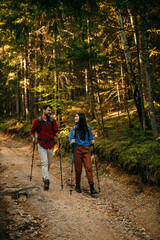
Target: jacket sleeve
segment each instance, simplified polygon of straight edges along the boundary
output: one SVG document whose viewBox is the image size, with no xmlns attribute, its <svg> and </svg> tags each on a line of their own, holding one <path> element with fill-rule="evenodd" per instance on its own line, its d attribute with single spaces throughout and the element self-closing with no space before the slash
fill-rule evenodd
<svg viewBox="0 0 160 240">
<path fill-rule="evenodd" d="M 73 132 L 73 128 L 74 128 L 73 126 L 69 134 L 69 141 L 71 146 L 71 142 L 73 138 L 74 140 Z"/>
<path fill-rule="evenodd" d="M 92 130 L 91 126 L 89 126 L 90 130 L 89 135 L 89 141 L 93 140 L 93 137 Z"/>
<path fill-rule="evenodd" d="M 39 119 L 35 119 L 30 130 L 29 134 L 32 135 L 36 132 L 39 126 Z"/>
</svg>

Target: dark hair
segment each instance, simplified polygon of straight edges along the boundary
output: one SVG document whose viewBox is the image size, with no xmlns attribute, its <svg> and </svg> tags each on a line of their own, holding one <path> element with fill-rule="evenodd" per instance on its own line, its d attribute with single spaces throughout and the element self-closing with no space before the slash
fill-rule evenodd
<svg viewBox="0 0 160 240">
<path fill-rule="evenodd" d="M 42 107 L 42 111 L 44 109 L 45 111 L 48 107 L 52 109 L 52 106 L 50 105 L 45 105 Z"/>
<path fill-rule="evenodd" d="M 78 128 L 77 129 L 79 133 L 80 137 L 81 140 L 85 140 L 86 134 L 87 131 L 88 133 L 88 129 L 86 121 L 85 114 L 83 113 L 78 113 L 79 117 Z"/>
</svg>

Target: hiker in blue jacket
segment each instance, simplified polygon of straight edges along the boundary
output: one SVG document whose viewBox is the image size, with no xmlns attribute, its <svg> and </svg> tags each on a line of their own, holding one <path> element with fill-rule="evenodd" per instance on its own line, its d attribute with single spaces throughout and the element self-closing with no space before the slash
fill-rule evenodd
<svg viewBox="0 0 160 240">
<path fill-rule="evenodd" d="M 71 145 L 74 144 L 74 161 L 76 177 L 76 185 L 75 190 L 79 193 L 83 192 L 82 191 L 80 186 L 82 169 L 82 162 L 83 162 L 87 177 L 90 188 L 91 194 L 94 194 L 98 192 L 94 189 L 93 174 L 91 160 L 91 154 L 89 146 L 95 143 L 94 139 L 93 138 L 92 130 L 91 126 L 87 125 L 86 120 L 84 113 L 79 113 L 75 115 L 75 121 L 76 125 L 71 129 L 69 136 L 69 141 Z"/>
</svg>

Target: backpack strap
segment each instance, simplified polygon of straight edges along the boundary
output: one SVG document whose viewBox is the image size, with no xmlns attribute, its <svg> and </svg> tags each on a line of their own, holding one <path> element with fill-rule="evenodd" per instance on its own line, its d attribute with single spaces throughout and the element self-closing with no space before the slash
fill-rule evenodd
<svg viewBox="0 0 160 240">
<path fill-rule="evenodd" d="M 39 133 L 42 127 L 43 123 L 42 119 L 41 118 L 41 117 L 38 118 L 40 123 L 39 126 L 38 130 L 37 128 L 37 133 Z"/>
<path fill-rule="evenodd" d="M 42 127 L 42 126 L 44 123 L 41 118 L 41 117 L 38 118 L 40 123 L 38 130 L 37 128 L 37 133 L 39 133 Z M 52 130 L 54 130 L 54 127 L 53 129 L 54 125 L 53 123 L 53 119 L 54 118 L 50 117 L 50 123 L 52 126 Z M 47 127 L 48 130 L 48 123 L 45 123 Z"/>
<path fill-rule="evenodd" d="M 88 131 L 90 134 L 90 129 L 88 124 L 87 123 Z"/>
<path fill-rule="evenodd" d="M 76 126 L 76 124 L 73 129 L 73 135 L 74 139 L 76 135 L 76 129 L 75 131 Z"/>
<path fill-rule="evenodd" d="M 54 125 L 53 123 L 53 119 L 54 118 L 50 117 L 50 122 L 52 126 L 52 130 L 54 130 L 54 127 L 53 129 Z"/>
</svg>

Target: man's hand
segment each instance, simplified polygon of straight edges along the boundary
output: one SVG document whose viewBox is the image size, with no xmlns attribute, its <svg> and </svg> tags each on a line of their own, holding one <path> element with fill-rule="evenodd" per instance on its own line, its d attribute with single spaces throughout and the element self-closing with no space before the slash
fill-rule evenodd
<svg viewBox="0 0 160 240">
<path fill-rule="evenodd" d="M 95 142 L 95 140 L 91 140 L 91 144 L 92 146 Z"/>
<path fill-rule="evenodd" d="M 55 135 L 59 138 L 62 136 L 60 135 L 62 134 L 58 133 Z"/>
<path fill-rule="evenodd" d="M 75 139 L 72 139 L 71 142 L 71 144 L 74 144 L 75 143 Z"/>
<path fill-rule="evenodd" d="M 32 139 L 33 143 L 37 143 L 37 139 L 35 137 Z"/>
<path fill-rule="evenodd" d="M 33 143 L 37 143 L 37 140 L 34 135 L 31 135 L 31 138 Z"/>
</svg>

